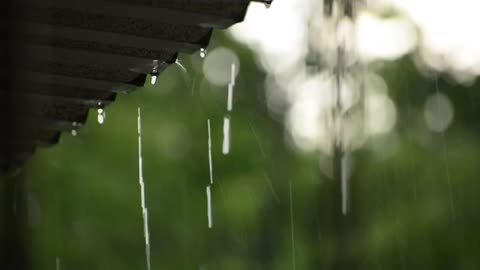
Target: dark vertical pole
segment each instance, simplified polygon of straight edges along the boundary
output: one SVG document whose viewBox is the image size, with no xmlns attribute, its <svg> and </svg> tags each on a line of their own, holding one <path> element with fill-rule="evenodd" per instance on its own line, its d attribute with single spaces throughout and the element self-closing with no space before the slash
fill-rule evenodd
<svg viewBox="0 0 480 270">
<path fill-rule="evenodd" d="M 28 269 L 28 260 L 26 242 L 27 242 L 26 231 L 26 211 L 25 198 L 23 192 L 23 181 L 21 176 L 15 177 L 5 177 L 4 182 L 4 191 L 2 196 L 4 203 L 3 215 L 4 221 L 4 233 L 5 241 L 2 242 L 2 256 L 1 269 L 10 270 L 24 270 Z"/>
<path fill-rule="evenodd" d="M 27 251 L 26 246 L 26 212 L 24 196 L 24 185 L 23 177 L 16 170 L 18 164 L 14 154 L 13 147 L 9 142 L 14 136 L 16 128 L 23 125 L 13 112 L 14 111 L 13 88 L 13 78 L 17 76 L 15 44 L 14 37 L 17 25 L 13 22 L 15 15 L 14 0 L 4 0 L 0 5 L 2 18 L 4 19 L 0 28 L 1 38 L 1 45 L 0 59 L 2 59 L 2 64 L 0 67 L 0 73 L 2 91 L 0 101 L 0 119 L 1 123 L 0 132 L 0 201 L 1 205 L 0 210 L 0 232 L 1 238 L 0 249 L 0 269 L 11 270 L 26 270 L 28 265 Z"/>
</svg>

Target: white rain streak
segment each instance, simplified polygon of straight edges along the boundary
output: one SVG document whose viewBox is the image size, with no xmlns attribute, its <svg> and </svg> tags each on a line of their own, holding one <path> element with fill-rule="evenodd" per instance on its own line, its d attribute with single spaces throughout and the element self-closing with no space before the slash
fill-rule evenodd
<svg viewBox="0 0 480 270">
<path fill-rule="evenodd" d="M 210 180 L 210 184 L 214 185 L 213 184 L 213 168 L 212 151 L 212 147 L 211 132 L 211 128 L 210 119 L 207 120 L 208 132 L 208 152 L 209 166 Z"/>
<path fill-rule="evenodd" d="M 177 60 L 176 58 L 176 60 L 175 64 L 180 67 L 180 68 L 184 73 L 188 73 L 186 68 L 185 67 L 178 58 Z"/>
<path fill-rule="evenodd" d="M 228 93 L 227 108 L 228 112 L 231 112 L 233 109 L 233 97 L 234 85 L 230 84 L 228 86 Z"/>
<path fill-rule="evenodd" d="M 146 258 L 147 269 L 150 270 L 151 266 L 150 261 L 150 240 L 149 236 L 148 215 L 148 209 L 146 208 L 145 197 L 145 187 L 143 177 L 143 171 L 142 148 L 142 144 L 141 121 L 141 111 L 138 107 L 137 129 L 138 127 L 138 151 L 139 173 L 139 180 L 141 195 L 141 205 L 144 224 L 144 236 L 145 240 Z"/>
<path fill-rule="evenodd" d="M 232 63 L 231 68 L 231 78 L 230 83 L 233 85 L 235 85 L 236 81 L 236 68 L 235 63 Z"/>
<path fill-rule="evenodd" d="M 341 193 L 342 199 L 341 197 L 342 205 L 342 213 L 345 217 L 346 216 L 348 212 L 348 200 L 349 190 L 348 175 L 347 170 L 348 162 L 347 157 L 343 157 L 341 161 L 342 162 L 341 181 Z"/>
<path fill-rule="evenodd" d="M 56 270 L 60 270 L 60 259 L 57 255 L 56 260 Z"/>
<path fill-rule="evenodd" d="M 231 112 L 233 109 L 233 96 L 234 88 L 236 81 L 235 82 L 236 71 L 236 67 L 234 63 L 232 63 L 231 68 L 231 77 L 230 82 L 228 85 L 228 93 L 227 108 L 228 112 Z"/>
<path fill-rule="evenodd" d="M 207 186 L 206 188 L 207 204 L 207 213 L 208 223 L 208 227 L 210 230 L 213 226 L 213 215 L 212 210 L 211 193 L 211 186 Z"/>
<path fill-rule="evenodd" d="M 222 153 L 227 156 L 230 152 L 230 113 L 232 112 L 233 108 L 233 98 L 235 82 L 236 71 L 236 67 L 234 63 L 232 63 L 231 68 L 231 76 L 230 81 L 228 85 L 227 108 L 227 116 L 224 117 L 223 130 L 223 140 Z"/>
<path fill-rule="evenodd" d="M 223 139 L 222 152 L 224 155 L 228 155 L 230 152 L 230 118 L 228 117 L 224 117 L 223 130 Z"/>
<path fill-rule="evenodd" d="M 275 191 L 274 187 L 270 178 L 266 172 L 264 170 L 263 176 L 264 174 L 264 179 L 265 179 L 270 190 L 272 194 L 277 202 L 278 203 L 280 204 L 280 200 L 279 197 Z"/>
</svg>

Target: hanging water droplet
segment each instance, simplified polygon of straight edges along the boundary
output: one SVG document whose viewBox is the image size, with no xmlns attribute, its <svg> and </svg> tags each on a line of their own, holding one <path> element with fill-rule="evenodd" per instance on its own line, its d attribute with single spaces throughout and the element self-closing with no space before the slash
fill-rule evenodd
<svg viewBox="0 0 480 270">
<path fill-rule="evenodd" d="M 200 56 L 202 59 L 206 57 L 207 51 L 205 48 L 201 48 L 200 51 Z"/>
<path fill-rule="evenodd" d="M 104 109 L 103 108 L 100 108 L 96 111 L 98 112 L 97 119 L 98 123 L 102 125 L 105 122 L 106 118 L 106 113 Z"/>
<path fill-rule="evenodd" d="M 151 84 L 154 85 L 156 84 L 157 79 L 157 75 L 152 75 L 151 78 Z"/>
<path fill-rule="evenodd" d="M 71 132 L 72 136 L 77 136 L 78 132 L 77 134 L 77 130 L 73 129 L 72 130 Z"/>
<path fill-rule="evenodd" d="M 153 68 L 151 72 L 151 84 L 154 85 L 156 84 L 159 72 L 158 64 L 158 60 L 154 60 L 153 63 Z"/>
<path fill-rule="evenodd" d="M 258 2 L 263 2 L 266 8 L 269 9 L 271 7 L 273 0 L 262 0 Z"/>
</svg>

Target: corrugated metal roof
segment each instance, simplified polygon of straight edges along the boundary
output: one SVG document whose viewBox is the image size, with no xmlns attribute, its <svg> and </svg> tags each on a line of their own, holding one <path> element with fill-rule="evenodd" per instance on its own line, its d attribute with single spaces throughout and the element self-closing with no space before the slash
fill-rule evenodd
<svg viewBox="0 0 480 270">
<path fill-rule="evenodd" d="M 244 19 L 250 0 L 73 0 L 69 1 L 55 0 L 17 0 L 12 4 L 10 20 L 6 19 L 2 27 L 10 48 L 0 57 L 8 63 L 4 76 L 5 87 L 0 90 L 0 111 L 6 117 L 4 128 L 0 135 L 1 145 L 0 165 L 3 170 L 18 168 L 30 157 L 38 146 L 53 145 L 57 143 L 62 131 L 80 128 L 85 123 L 89 109 L 106 106 L 115 100 L 116 93 L 133 91 L 144 84 L 148 74 L 159 73 L 176 60 L 178 52 L 190 53 L 207 46 L 214 28 L 225 28 Z"/>
</svg>

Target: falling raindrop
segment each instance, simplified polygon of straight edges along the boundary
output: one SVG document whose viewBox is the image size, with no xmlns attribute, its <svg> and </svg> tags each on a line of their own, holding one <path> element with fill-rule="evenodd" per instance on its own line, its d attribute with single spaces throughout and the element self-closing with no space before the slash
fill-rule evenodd
<svg viewBox="0 0 480 270">
<path fill-rule="evenodd" d="M 106 118 L 106 112 L 103 108 L 99 108 L 98 110 L 97 108 L 97 114 L 98 112 L 97 119 L 98 123 L 101 125 L 105 122 Z"/>
<path fill-rule="evenodd" d="M 159 76 L 156 75 L 152 75 L 151 78 L 151 84 L 154 85 L 155 85 L 157 81 L 157 77 Z"/>
<path fill-rule="evenodd" d="M 278 195 L 275 190 L 271 180 L 267 173 L 265 172 L 263 173 L 264 179 L 265 179 L 270 190 L 273 196 L 277 202 L 278 203 L 280 203 L 280 200 Z"/>
<path fill-rule="evenodd" d="M 210 185 L 206 187 L 207 205 L 207 212 L 208 224 L 208 228 L 211 229 L 213 225 L 212 207 L 211 198 L 211 189 Z"/>
<path fill-rule="evenodd" d="M 234 88 L 232 84 L 229 84 L 228 87 L 228 93 L 227 108 L 228 112 L 231 112 L 233 109 L 233 92 Z"/>
<path fill-rule="evenodd" d="M 56 260 L 56 270 L 60 270 L 60 259 L 57 255 Z"/>
<path fill-rule="evenodd" d="M 149 237 L 148 214 L 148 210 L 146 206 L 145 199 L 145 187 L 143 179 L 143 171 L 142 148 L 142 144 L 141 121 L 141 111 L 138 107 L 137 127 L 138 139 L 138 153 L 139 175 L 139 180 L 141 196 L 141 206 L 143 218 L 144 226 L 145 249 L 146 253 L 146 259 L 147 269 L 150 270 L 150 244 Z"/>
<path fill-rule="evenodd" d="M 230 150 L 230 113 L 232 112 L 233 108 L 233 93 L 235 84 L 236 68 L 235 64 L 233 63 L 232 62 L 231 69 L 231 76 L 230 81 L 228 85 L 227 109 L 228 114 L 224 117 L 223 130 L 223 144 L 222 151 L 224 155 L 225 155 L 229 154 Z"/>
<path fill-rule="evenodd" d="M 230 120 L 229 116 L 225 116 L 227 117 L 224 117 L 223 130 L 223 141 L 222 152 L 224 155 L 228 155 L 230 152 Z"/>
<path fill-rule="evenodd" d="M 211 129 L 210 120 L 209 118 L 207 122 L 208 128 L 208 152 L 209 164 L 210 180 L 210 184 L 213 184 L 213 167 L 212 156 L 212 152 Z"/>
<path fill-rule="evenodd" d="M 228 85 L 228 91 L 227 108 L 228 112 L 231 112 L 233 109 L 233 93 L 235 84 L 236 74 L 236 67 L 234 63 L 232 63 L 231 68 L 231 77 L 230 81 Z"/>
<path fill-rule="evenodd" d="M 207 50 L 205 48 L 201 48 L 200 51 L 200 56 L 202 59 L 206 57 L 207 53 Z"/>
<path fill-rule="evenodd" d="M 232 84 L 234 86 L 236 83 L 236 75 L 237 77 L 236 71 L 236 67 L 235 63 L 232 63 L 231 66 L 231 77 L 230 84 Z"/>
</svg>

